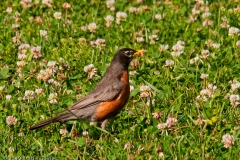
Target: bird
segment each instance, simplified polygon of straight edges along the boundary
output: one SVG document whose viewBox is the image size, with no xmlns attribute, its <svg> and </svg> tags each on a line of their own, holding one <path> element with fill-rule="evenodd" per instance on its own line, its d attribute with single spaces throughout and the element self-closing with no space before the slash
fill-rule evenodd
<svg viewBox="0 0 240 160">
<path fill-rule="evenodd" d="M 129 100 L 130 94 L 130 87 L 129 82 L 128 67 L 133 58 L 140 55 L 143 56 L 145 50 L 136 50 L 128 48 L 123 48 L 118 50 L 114 56 L 109 67 L 108 68 L 105 74 L 101 80 L 96 86 L 91 93 L 81 99 L 68 108 L 64 110 L 55 116 L 42 122 L 38 123 L 30 128 L 30 130 L 34 130 L 55 122 L 65 122 L 67 121 L 81 119 L 99 124 L 101 124 L 102 129 L 105 129 L 107 123 L 109 119 L 115 116 L 119 113 Z"/>
</svg>

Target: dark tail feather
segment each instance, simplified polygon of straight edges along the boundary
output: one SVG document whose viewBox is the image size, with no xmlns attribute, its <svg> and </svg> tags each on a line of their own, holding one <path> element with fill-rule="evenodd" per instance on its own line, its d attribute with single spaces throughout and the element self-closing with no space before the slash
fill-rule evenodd
<svg viewBox="0 0 240 160">
<path fill-rule="evenodd" d="M 30 130 L 34 130 L 42 127 L 51 123 L 60 122 L 60 121 L 63 122 L 69 120 L 73 119 L 72 118 L 72 114 L 66 113 L 68 114 L 57 115 L 59 116 L 54 117 L 39 123 L 31 127 Z"/>
</svg>

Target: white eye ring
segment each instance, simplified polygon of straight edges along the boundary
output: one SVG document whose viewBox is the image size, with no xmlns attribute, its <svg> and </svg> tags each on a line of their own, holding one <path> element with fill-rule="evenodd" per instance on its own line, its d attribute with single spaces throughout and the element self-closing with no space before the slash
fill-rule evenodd
<svg viewBox="0 0 240 160">
<path fill-rule="evenodd" d="M 131 52 L 132 51 L 125 51 L 124 54 L 128 57 L 132 57 Z"/>
</svg>

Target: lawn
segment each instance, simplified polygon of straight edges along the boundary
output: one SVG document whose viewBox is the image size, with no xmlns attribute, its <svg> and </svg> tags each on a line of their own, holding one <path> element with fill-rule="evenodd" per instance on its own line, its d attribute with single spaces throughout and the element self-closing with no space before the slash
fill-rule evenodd
<svg viewBox="0 0 240 160">
<path fill-rule="evenodd" d="M 0 8 L 0 117 L 0 159 L 16 158 L 61 159 L 130 159 L 240 159 L 240 57 L 240 11 L 239 0 L 225 1 L 203 1 L 183 0 L 179 1 L 121 0 L 82 0 L 78 1 L 46 0 L 2 0 Z M 71 121 L 63 123 L 55 123 L 33 131 L 28 129 L 33 125 L 52 117 L 92 91 L 104 75 L 115 53 L 120 49 L 126 47 L 137 50 L 141 49 L 145 50 L 145 56 L 134 58 L 129 67 L 131 94 L 128 103 L 120 113 L 109 121 L 105 131 L 83 120 Z"/>
</svg>

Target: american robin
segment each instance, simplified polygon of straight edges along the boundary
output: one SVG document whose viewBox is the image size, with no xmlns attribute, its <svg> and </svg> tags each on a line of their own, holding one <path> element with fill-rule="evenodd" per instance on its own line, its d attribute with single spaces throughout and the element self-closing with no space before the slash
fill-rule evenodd
<svg viewBox="0 0 240 160">
<path fill-rule="evenodd" d="M 93 122 L 102 123 L 102 128 L 105 128 L 107 122 L 109 118 L 116 116 L 125 105 L 129 98 L 130 94 L 130 90 L 128 72 L 128 67 L 130 63 L 134 56 L 141 55 L 143 54 L 143 50 L 138 50 L 138 51 L 128 48 L 124 48 L 117 51 L 105 75 L 99 83 L 92 92 L 74 104 L 69 108 L 59 113 L 59 115 L 39 123 L 31 127 L 30 130 L 33 130 L 42 127 L 51 123 L 59 122 L 63 122 L 71 120 L 75 120 L 79 118 Z"/>
</svg>

